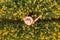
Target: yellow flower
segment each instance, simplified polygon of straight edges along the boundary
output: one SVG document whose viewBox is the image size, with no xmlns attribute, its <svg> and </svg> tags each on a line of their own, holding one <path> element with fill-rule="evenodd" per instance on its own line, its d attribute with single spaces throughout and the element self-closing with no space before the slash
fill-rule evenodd
<svg viewBox="0 0 60 40">
<path fill-rule="evenodd" d="M 46 19 L 45 15 L 44 17 L 43 15 L 43 19 Z"/>
<path fill-rule="evenodd" d="M 30 37 L 26 35 L 27 40 L 28 38 Z"/>
<path fill-rule="evenodd" d="M 44 34 L 41 32 L 40 35 L 41 36 Z"/>
<path fill-rule="evenodd" d="M 8 2 L 8 0 L 4 0 L 7 2 Z"/>
<path fill-rule="evenodd" d="M 60 32 L 58 32 L 58 38 L 60 38 Z"/>
<path fill-rule="evenodd" d="M 46 40 L 49 40 L 49 37 L 45 37 Z"/>
<path fill-rule="evenodd" d="M 35 10 L 36 11 L 38 11 L 37 7 Z"/>
<path fill-rule="evenodd" d="M 56 37 L 54 36 L 51 37 L 54 39 L 56 39 Z"/>
<path fill-rule="evenodd" d="M 58 35 L 60 35 L 60 32 L 58 32 Z"/>
<path fill-rule="evenodd" d="M 58 31 L 59 30 L 55 27 L 54 29 L 56 33 Z"/>
<path fill-rule="evenodd" d="M 4 35 L 8 35 L 8 31 L 7 31 L 2 34 Z"/>
<path fill-rule="evenodd" d="M 3 5 L 2 8 L 2 10 L 6 10 L 7 8 L 7 7 Z"/>
<path fill-rule="evenodd" d="M 33 4 L 35 4 L 36 0 L 34 0 Z"/>
<path fill-rule="evenodd" d="M 48 12 L 45 14 L 48 15 Z"/>
<path fill-rule="evenodd" d="M 17 37 L 17 33 L 16 33 L 12 36 L 16 38 Z"/>
<path fill-rule="evenodd" d="M 29 12 L 32 12 L 32 10 L 29 10 Z"/>
<path fill-rule="evenodd" d="M 36 35 L 32 35 L 33 39 L 35 36 Z"/>
<path fill-rule="evenodd" d="M 27 29 L 23 26 L 23 28 L 22 26 L 23 30 Z"/>
<path fill-rule="evenodd" d="M 12 19 L 10 16 L 9 19 Z"/>
<path fill-rule="evenodd" d="M 55 16 L 55 17 L 57 20 L 60 16 Z"/>
<path fill-rule="evenodd" d="M 29 29 L 31 28 L 27 27 L 28 30 L 31 30 Z"/>
<path fill-rule="evenodd" d="M 0 30 L 0 34 L 2 34 L 2 32 L 4 31 Z"/>
<path fill-rule="evenodd" d="M 58 35 L 58 39 L 60 39 L 60 35 Z"/>
<path fill-rule="evenodd" d="M 60 9 L 60 5 L 58 5 L 56 6 L 59 11 Z"/>
<path fill-rule="evenodd" d="M 8 30 L 7 29 L 5 25 L 4 27 L 4 31 Z"/>
<path fill-rule="evenodd" d="M 56 36 L 56 33 L 53 33 L 54 36 Z"/>
<path fill-rule="evenodd" d="M 44 40 L 46 38 L 43 36 L 39 37 L 42 39 L 40 40 Z"/>
<path fill-rule="evenodd" d="M 1 3 L 6 2 L 4 0 L 0 0 Z"/>
<path fill-rule="evenodd" d="M 36 13 L 35 15 L 34 13 L 34 17 L 37 17 Z"/>
<path fill-rule="evenodd" d="M 28 1 L 30 4 L 32 0 L 28 0 Z"/>
<path fill-rule="evenodd" d="M 18 13 L 14 13 L 13 16 L 16 16 L 17 14 Z"/>
<path fill-rule="evenodd" d="M 37 5 L 37 9 L 39 9 L 40 5 Z"/>
<path fill-rule="evenodd" d="M 29 32 L 29 34 L 34 35 L 33 32 Z"/>
<path fill-rule="evenodd" d="M 43 0 L 40 0 L 41 3 Z"/>
<path fill-rule="evenodd" d="M 14 28 L 12 31 L 11 29 L 11 32 L 15 32 Z"/>
<path fill-rule="evenodd" d="M 53 22 L 53 24 L 56 24 L 56 22 Z"/>
<path fill-rule="evenodd" d="M 58 25 L 58 28 L 60 28 L 60 25 Z"/>
<path fill-rule="evenodd" d="M 35 29 L 39 29 L 39 27 L 35 27 Z"/>
<path fill-rule="evenodd" d="M 54 0 L 54 5 L 58 5 L 56 1 Z"/>
</svg>

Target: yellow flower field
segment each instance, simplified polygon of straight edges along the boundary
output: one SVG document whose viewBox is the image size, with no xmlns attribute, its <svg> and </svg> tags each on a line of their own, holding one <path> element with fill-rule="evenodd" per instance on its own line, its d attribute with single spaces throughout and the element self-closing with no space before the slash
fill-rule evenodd
<svg viewBox="0 0 60 40">
<path fill-rule="evenodd" d="M 0 0 L 0 40 L 60 40 L 60 0 Z M 34 19 L 38 17 L 39 15 L 42 16 L 39 20 L 32 25 L 29 26 L 24 23 L 23 18 L 27 16 L 30 16 Z"/>
</svg>

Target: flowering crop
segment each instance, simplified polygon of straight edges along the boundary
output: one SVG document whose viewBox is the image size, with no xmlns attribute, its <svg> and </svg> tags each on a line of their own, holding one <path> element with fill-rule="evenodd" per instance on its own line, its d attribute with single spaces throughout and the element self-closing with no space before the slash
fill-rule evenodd
<svg viewBox="0 0 60 40">
<path fill-rule="evenodd" d="M 60 20 L 59 22 L 60 18 L 60 0 L 0 0 L 0 19 L 3 19 L 1 20 L 0 21 L 0 40 L 60 40 Z M 38 17 L 40 14 L 42 16 L 37 22 L 30 26 L 28 26 L 23 22 L 23 18 L 25 18 L 25 16 L 29 16 L 28 15 L 33 17 L 33 19 Z"/>
</svg>

